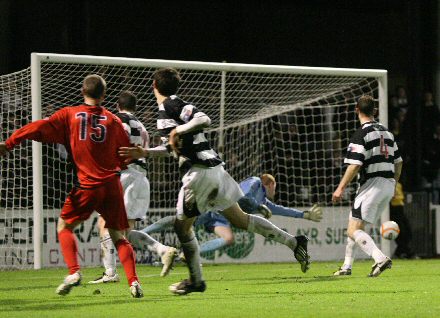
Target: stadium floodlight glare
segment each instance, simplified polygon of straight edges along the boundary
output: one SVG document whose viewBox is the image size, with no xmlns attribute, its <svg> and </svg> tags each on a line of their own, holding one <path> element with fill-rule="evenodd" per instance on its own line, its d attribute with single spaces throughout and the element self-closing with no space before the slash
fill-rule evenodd
<svg viewBox="0 0 440 318">
<path fill-rule="evenodd" d="M 387 124 L 387 74 L 385 70 L 264 65 L 226 63 L 191 62 L 185 61 L 32 53 L 31 67 L 17 73 L 0 76 L 0 91 L 3 140 L 23 124 L 45 117 L 64 106 L 82 103 L 80 91 L 82 80 L 88 74 L 96 73 L 104 77 L 108 86 L 105 107 L 116 112 L 115 103 L 121 90 L 130 90 L 138 96 L 138 109 L 136 114 L 153 136 L 153 146 L 157 145 L 156 130 L 157 104 L 151 89 L 153 72 L 160 67 L 173 67 L 178 69 L 183 80 L 178 96 L 190 101 L 209 115 L 212 120 L 209 135 L 212 146 L 220 152 L 228 170 L 237 181 L 266 172 L 272 173 L 277 179 L 277 203 L 298 208 L 307 207 L 318 201 L 324 206 L 331 206 L 331 196 L 342 174 L 342 161 L 349 138 L 357 126 L 357 119 L 354 110 L 355 101 L 363 94 L 372 94 L 378 101 L 380 122 Z M 61 146 L 27 142 L 13 150 L 12 154 L 1 164 L 0 268 L 40 268 L 46 264 L 48 255 L 44 245 L 53 228 L 65 198 L 72 185 L 72 168 Z M 148 160 L 151 187 L 151 212 L 163 216 L 173 213 L 180 184 L 175 161 L 171 158 L 164 160 Z M 356 186 L 352 185 L 339 209 L 342 213 L 329 213 L 327 217 L 328 226 L 335 222 L 347 222 L 348 211 Z M 382 221 L 388 220 L 388 214 L 384 213 Z M 334 259 L 340 259 L 344 255 L 334 255 Z M 389 254 L 389 246 L 383 250 Z"/>
</svg>

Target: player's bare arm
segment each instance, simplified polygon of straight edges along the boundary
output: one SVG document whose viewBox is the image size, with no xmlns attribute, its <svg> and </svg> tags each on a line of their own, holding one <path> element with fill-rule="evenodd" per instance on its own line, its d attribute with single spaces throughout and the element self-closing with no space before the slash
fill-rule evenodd
<svg viewBox="0 0 440 318">
<path fill-rule="evenodd" d="M 126 162 L 130 162 L 131 160 L 140 159 L 148 156 L 148 150 L 140 146 L 135 146 L 137 147 L 120 147 L 118 152 L 121 157 L 126 158 Z"/>
<path fill-rule="evenodd" d="M 362 165 L 358 165 L 352 164 L 348 166 L 346 171 L 342 179 L 339 184 L 339 185 L 333 194 L 332 198 L 332 202 L 336 203 L 340 201 L 341 201 L 343 193 L 346 187 L 354 178 L 358 173 Z"/>
<path fill-rule="evenodd" d="M 168 143 L 172 150 L 178 155 L 179 155 L 178 145 L 179 143 L 179 134 L 178 134 L 176 129 L 174 129 L 170 132 L 169 136 Z"/>
<path fill-rule="evenodd" d="M 211 123 L 210 118 L 205 114 L 201 112 L 197 112 L 194 116 L 188 123 L 178 126 L 170 132 L 168 143 L 172 150 L 177 154 L 179 154 L 179 144 L 180 140 L 179 135 L 185 134 L 193 131 L 202 129 L 208 127 Z"/>
</svg>

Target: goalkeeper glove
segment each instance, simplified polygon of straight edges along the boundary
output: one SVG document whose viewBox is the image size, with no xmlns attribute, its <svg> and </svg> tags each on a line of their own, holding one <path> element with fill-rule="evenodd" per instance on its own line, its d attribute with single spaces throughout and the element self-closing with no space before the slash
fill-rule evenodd
<svg viewBox="0 0 440 318">
<path fill-rule="evenodd" d="M 268 219 L 272 217 L 272 213 L 271 211 L 266 205 L 262 204 L 257 208 L 257 210 L 256 212 L 263 215 L 264 218 Z"/>
<path fill-rule="evenodd" d="M 310 220 L 316 222 L 320 222 L 322 218 L 322 210 L 320 206 L 317 205 L 319 204 L 314 204 L 308 211 L 304 211 L 304 219 Z"/>
</svg>

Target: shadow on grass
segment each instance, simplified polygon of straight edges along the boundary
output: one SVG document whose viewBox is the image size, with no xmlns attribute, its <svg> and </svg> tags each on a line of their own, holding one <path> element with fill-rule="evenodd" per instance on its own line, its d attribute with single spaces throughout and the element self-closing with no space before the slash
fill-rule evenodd
<svg viewBox="0 0 440 318">
<path fill-rule="evenodd" d="M 5 291 L 19 291 L 30 290 L 41 289 L 56 288 L 56 286 L 54 285 L 43 285 L 37 286 L 31 285 L 33 286 L 28 286 L 10 287 L 2 287 L 0 288 L 0 292 Z"/>
<path fill-rule="evenodd" d="M 145 295 L 145 297 L 141 299 L 134 299 L 127 295 L 121 296 L 107 295 L 105 299 L 97 300 L 98 297 L 102 297 L 103 296 L 93 296 L 97 298 L 92 300 L 89 298 L 93 297 L 88 295 L 72 295 L 65 297 L 58 297 L 54 298 L 33 300 L 25 299 L 0 299 L 0 306 L 2 312 L 41 311 L 41 312 L 48 311 L 70 310 L 73 313 L 76 309 L 80 309 L 84 307 L 102 306 L 127 305 L 133 306 L 157 303 L 158 302 L 176 302 L 180 303 L 189 302 L 205 302 L 210 300 L 229 299 L 232 297 L 230 296 L 217 294 L 219 293 L 205 294 L 196 293 L 188 295 L 182 296 L 170 295 L 160 295 L 151 296 Z M 222 292 L 221 288 L 218 292 Z"/>
<path fill-rule="evenodd" d="M 330 275 L 328 276 L 315 276 L 311 277 L 297 276 L 286 276 L 280 277 L 282 276 L 266 277 L 251 277 L 243 279 L 241 278 L 234 278 L 222 277 L 218 279 L 211 279 L 208 281 L 226 281 L 224 282 L 231 281 L 243 281 L 243 283 L 250 282 L 258 282 L 260 285 L 260 282 L 268 281 L 273 284 L 274 283 L 278 283 L 282 282 L 289 283 L 307 283 L 311 282 L 334 281 L 342 278 Z"/>
</svg>

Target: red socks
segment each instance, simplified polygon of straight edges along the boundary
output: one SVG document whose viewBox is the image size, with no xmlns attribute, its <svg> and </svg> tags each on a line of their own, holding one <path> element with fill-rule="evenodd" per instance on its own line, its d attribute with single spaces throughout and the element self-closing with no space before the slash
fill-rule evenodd
<svg viewBox="0 0 440 318">
<path fill-rule="evenodd" d="M 68 229 L 64 229 L 58 233 L 58 236 L 61 248 L 64 258 L 64 260 L 69 270 L 70 275 L 78 271 L 80 268 L 78 260 L 78 246 L 77 241 L 74 234 L 73 234 L 72 230 Z"/>
<path fill-rule="evenodd" d="M 69 269 L 69 275 L 73 274 L 79 270 L 80 268 L 78 260 L 78 248 L 77 241 L 71 229 L 64 229 L 58 233 L 58 236 L 65 263 Z M 136 273 L 135 254 L 133 249 L 130 243 L 125 239 L 120 239 L 115 245 L 117 249 L 120 260 L 123 266 L 130 286 L 135 281 L 139 281 Z"/>
<path fill-rule="evenodd" d="M 125 239 L 120 239 L 115 245 L 117 249 L 120 261 L 124 268 L 128 282 L 130 286 L 134 281 L 138 281 L 138 278 L 136 272 L 135 258 L 135 254 L 133 249 L 130 243 Z"/>
</svg>

